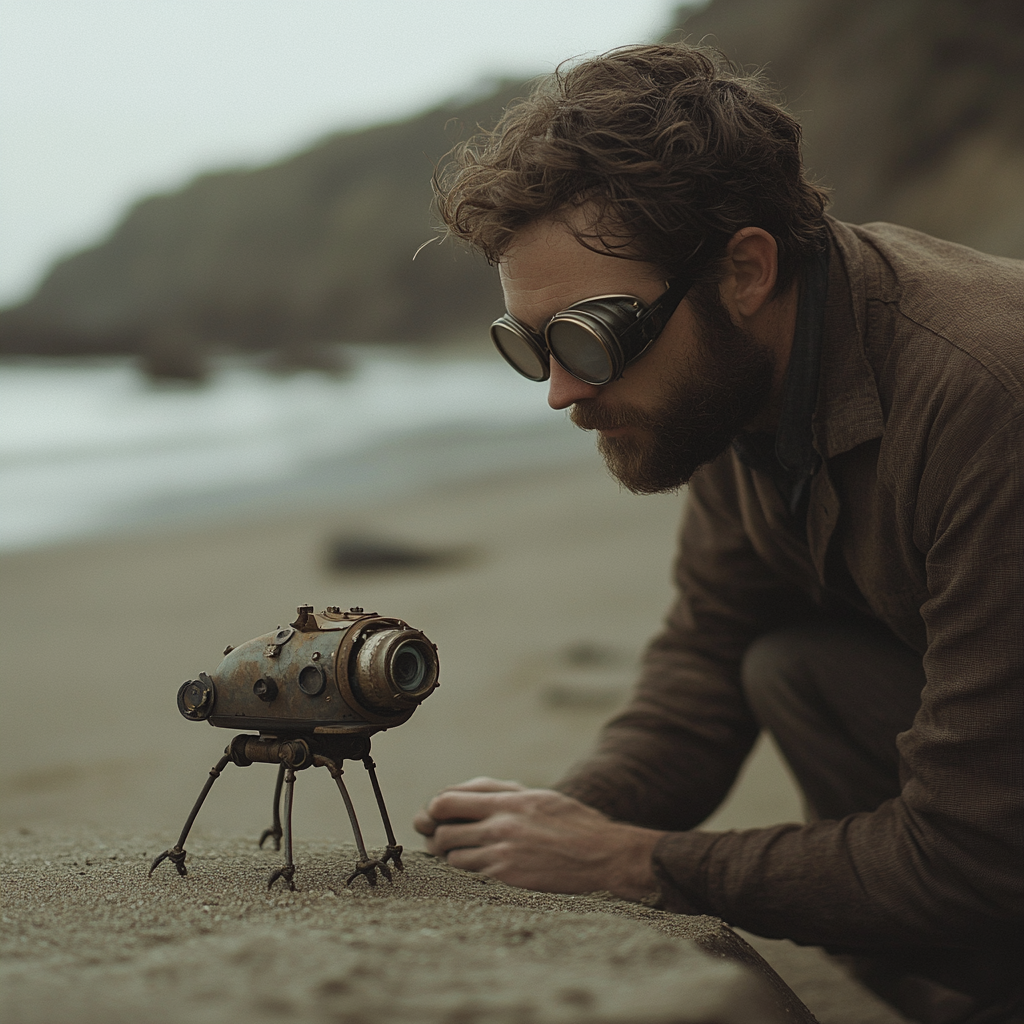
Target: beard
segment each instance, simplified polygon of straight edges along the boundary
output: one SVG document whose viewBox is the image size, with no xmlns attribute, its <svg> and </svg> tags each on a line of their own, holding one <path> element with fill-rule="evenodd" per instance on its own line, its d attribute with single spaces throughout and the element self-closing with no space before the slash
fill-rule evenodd
<svg viewBox="0 0 1024 1024">
<path fill-rule="evenodd" d="M 697 325 L 694 361 L 663 380 L 661 401 L 652 412 L 630 407 L 604 408 L 600 399 L 587 399 L 574 404 L 569 417 L 575 425 L 586 430 L 631 429 L 627 435 L 599 437 L 597 446 L 611 474 L 634 494 L 653 494 L 676 490 L 688 481 L 697 469 L 718 457 L 751 420 L 763 410 L 770 396 L 776 367 L 774 355 L 733 322 L 720 299 L 716 285 L 695 286 L 689 299 Z"/>
</svg>

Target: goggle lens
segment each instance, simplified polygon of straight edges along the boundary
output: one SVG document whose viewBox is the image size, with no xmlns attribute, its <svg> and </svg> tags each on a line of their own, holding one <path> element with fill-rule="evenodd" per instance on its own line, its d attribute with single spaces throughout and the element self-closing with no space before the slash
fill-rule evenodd
<svg viewBox="0 0 1024 1024">
<path fill-rule="evenodd" d="M 527 337 L 498 321 L 491 327 L 491 335 L 494 345 L 509 364 L 523 376 L 539 383 L 548 379 L 549 373 L 547 354 L 539 352 L 534 344 Z"/>
<path fill-rule="evenodd" d="M 573 321 L 555 319 L 547 328 L 546 337 L 552 356 L 570 373 L 579 379 L 589 383 L 602 384 L 609 382 L 615 375 L 615 369 L 610 355 L 598 336 L 581 324 Z"/>
</svg>

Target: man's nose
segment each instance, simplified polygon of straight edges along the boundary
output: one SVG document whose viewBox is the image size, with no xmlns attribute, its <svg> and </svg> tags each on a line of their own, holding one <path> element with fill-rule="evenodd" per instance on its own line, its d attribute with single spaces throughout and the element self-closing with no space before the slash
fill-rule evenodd
<svg viewBox="0 0 1024 1024">
<path fill-rule="evenodd" d="M 553 359 L 551 359 L 549 384 L 548 403 L 550 407 L 557 410 L 566 408 L 580 400 L 594 398 L 601 392 L 599 386 L 586 383 L 574 377 Z"/>
</svg>

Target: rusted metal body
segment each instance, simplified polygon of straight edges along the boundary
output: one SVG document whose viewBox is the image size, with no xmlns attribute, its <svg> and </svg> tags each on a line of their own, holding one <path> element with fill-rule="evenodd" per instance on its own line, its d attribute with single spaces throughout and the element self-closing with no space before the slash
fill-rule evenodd
<svg viewBox="0 0 1024 1024">
<path fill-rule="evenodd" d="M 261 835 L 259 846 L 272 837 L 278 850 L 284 838 L 286 863 L 270 875 L 268 887 L 281 877 L 294 890 L 291 821 L 295 773 L 310 767 L 326 767 L 336 782 L 353 830 L 359 859 L 346 884 L 361 874 L 373 886 L 378 871 L 390 880 L 389 861 L 402 871 L 401 848 L 395 840 L 370 754 L 370 737 L 377 732 L 404 723 L 438 684 L 438 662 L 435 645 L 403 621 L 353 607 L 344 612 L 332 606 L 317 614 L 309 605 L 299 607 L 296 621 L 235 647 L 228 646 L 216 671 L 185 682 L 178 691 L 178 709 L 185 718 L 221 727 L 258 729 L 260 733 L 235 735 L 213 769 L 188 818 L 176 845 L 155 858 L 149 874 L 165 859 L 170 859 L 182 876 L 186 875 L 184 842 L 212 785 L 229 763 L 244 767 L 257 762 L 279 765 L 273 803 L 273 824 Z M 369 775 L 387 837 L 387 847 L 379 859 L 368 856 L 352 803 L 342 777 L 344 760 L 360 760 Z M 285 802 L 284 824 L 280 812 L 282 789 Z"/>
</svg>

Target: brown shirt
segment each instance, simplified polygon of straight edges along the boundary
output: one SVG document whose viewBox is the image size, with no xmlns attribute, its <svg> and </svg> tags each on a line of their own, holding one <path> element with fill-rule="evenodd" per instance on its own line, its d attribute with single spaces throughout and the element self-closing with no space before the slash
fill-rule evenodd
<svg viewBox="0 0 1024 1024">
<path fill-rule="evenodd" d="M 856 227 L 829 220 L 833 243 L 818 401 L 813 420 L 814 446 L 823 461 L 812 482 L 805 526 L 788 515 L 775 486 L 729 451 L 696 474 L 690 484 L 676 569 L 678 597 L 662 634 L 651 644 L 634 700 L 606 729 L 597 752 L 558 788 L 622 820 L 669 831 L 654 852 L 668 908 L 714 914 L 754 932 L 818 944 L 873 948 L 902 944 L 989 947 L 1021 941 L 1024 898 L 1024 780 L 1021 746 L 1024 664 L 1024 263 L 985 255 L 886 223 Z M 897 738 L 903 792 L 872 811 L 833 821 L 722 833 L 691 831 L 723 799 L 758 731 L 739 689 L 739 661 L 754 637 L 836 603 L 863 609 L 921 655 L 927 681 L 913 726 Z"/>
</svg>

